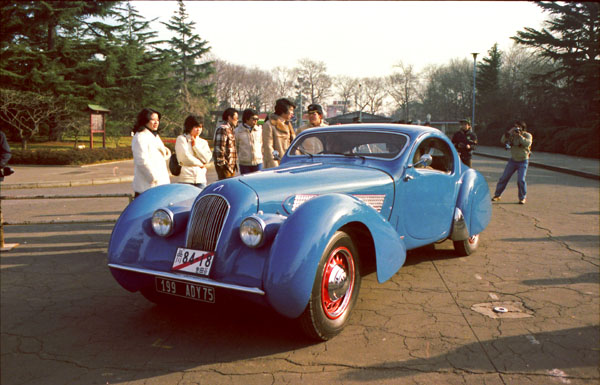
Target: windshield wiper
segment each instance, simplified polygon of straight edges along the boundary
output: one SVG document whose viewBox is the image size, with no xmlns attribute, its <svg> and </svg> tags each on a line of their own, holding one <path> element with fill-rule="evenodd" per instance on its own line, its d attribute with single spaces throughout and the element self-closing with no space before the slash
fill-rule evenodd
<svg viewBox="0 0 600 385">
<path fill-rule="evenodd" d="M 300 151 L 303 155 L 307 155 L 311 158 L 313 158 L 313 154 L 312 154 L 307 151 L 301 146 L 297 147 L 297 150 Z"/>
<path fill-rule="evenodd" d="M 365 156 L 351 153 L 331 152 L 333 153 L 331 154 L 337 155 L 341 155 L 345 157 L 357 157 L 363 159 L 361 160 L 366 160 Z"/>
</svg>

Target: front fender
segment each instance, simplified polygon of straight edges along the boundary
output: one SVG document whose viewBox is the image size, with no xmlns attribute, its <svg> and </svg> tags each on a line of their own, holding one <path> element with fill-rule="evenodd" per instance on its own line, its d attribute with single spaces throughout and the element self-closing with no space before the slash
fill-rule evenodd
<svg viewBox="0 0 600 385">
<path fill-rule="evenodd" d="M 195 198 L 200 194 L 201 190 L 191 185 L 185 184 L 168 184 L 155 187 L 146 191 L 131 202 L 122 213 L 114 226 L 110 239 L 108 249 L 108 263 L 137 267 L 142 267 L 160 270 L 168 270 L 177 247 L 185 245 L 185 229 L 189 216 L 189 212 Z M 173 234 L 165 238 L 156 235 L 151 226 L 151 218 L 154 211 L 159 208 L 167 208 L 173 212 L 175 220 L 175 230 Z M 140 289 L 133 283 L 124 281 L 115 276 L 120 283 L 129 290 L 134 291 Z"/>
<path fill-rule="evenodd" d="M 491 219 L 492 208 L 488 184 L 480 173 L 472 169 L 468 169 L 463 175 L 461 179 L 461 187 L 458 196 L 456 206 L 457 210 L 455 216 L 451 238 L 454 240 L 463 240 L 467 239 L 469 235 L 475 235 L 481 233 L 488 225 Z M 460 212 L 462 212 L 464 223 L 468 232 L 459 231 L 460 226 L 457 222 L 457 218 L 460 217 Z"/>
<path fill-rule="evenodd" d="M 342 194 L 327 194 L 316 197 L 301 205 L 281 226 L 273 243 L 265 271 L 264 284 L 268 301 L 279 313 L 291 318 L 298 318 L 308 304 L 320 259 L 330 238 L 343 226 L 352 222 L 359 222 L 365 225 L 370 232 L 375 247 L 378 282 L 384 282 L 396 273 L 404 263 L 406 256 L 406 247 L 392 226 L 370 206 L 356 198 Z"/>
</svg>

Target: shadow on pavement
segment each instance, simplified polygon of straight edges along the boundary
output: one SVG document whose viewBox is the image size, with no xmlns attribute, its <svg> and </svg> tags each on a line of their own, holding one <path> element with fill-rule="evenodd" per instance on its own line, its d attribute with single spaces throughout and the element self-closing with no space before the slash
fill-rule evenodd
<svg viewBox="0 0 600 385">
<path fill-rule="evenodd" d="M 351 381 L 374 382 L 406 377 L 418 372 L 450 372 L 458 370 L 473 373 L 481 373 L 498 372 L 504 375 L 519 374 L 545 375 L 549 377 L 557 377 L 556 373 L 567 373 L 558 376 L 567 381 L 569 377 L 581 378 L 577 369 L 584 367 L 597 367 L 600 357 L 597 344 L 600 337 L 599 326 L 595 325 L 569 329 L 500 338 L 465 345 L 448 353 L 428 358 L 417 358 L 405 361 L 388 362 L 381 365 L 362 367 L 343 376 L 342 380 Z"/>
<path fill-rule="evenodd" d="M 582 274 L 576 277 L 568 278 L 563 277 L 559 278 L 546 278 L 526 280 L 522 281 L 523 284 L 531 286 L 554 285 L 564 285 L 582 283 L 600 283 L 600 277 L 597 272 L 588 273 Z"/>
</svg>

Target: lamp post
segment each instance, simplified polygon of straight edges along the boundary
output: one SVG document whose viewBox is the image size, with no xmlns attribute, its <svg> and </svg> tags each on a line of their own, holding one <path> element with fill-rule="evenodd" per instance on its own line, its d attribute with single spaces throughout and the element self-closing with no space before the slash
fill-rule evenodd
<svg viewBox="0 0 600 385">
<path fill-rule="evenodd" d="M 474 61 L 473 66 L 473 84 L 472 101 L 473 99 L 472 106 L 472 115 L 471 124 L 473 129 L 474 129 L 475 123 L 475 115 L 476 95 L 476 58 L 478 54 L 479 53 L 472 53 Z"/>
<path fill-rule="evenodd" d="M 303 77 L 298 77 L 297 79 L 298 83 L 297 87 L 299 91 L 299 107 L 298 105 L 299 114 L 297 119 L 297 129 L 301 127 L 302 123 L 302 91 L 304 79 Z"/>
</svg>

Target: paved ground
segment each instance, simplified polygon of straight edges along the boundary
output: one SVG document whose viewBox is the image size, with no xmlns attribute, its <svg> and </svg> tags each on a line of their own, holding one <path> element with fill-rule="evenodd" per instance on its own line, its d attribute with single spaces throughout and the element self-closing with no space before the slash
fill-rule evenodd
<svg viewBox="0 0 600 385">
<path fill-rule="evenodd" d="M 372 274 L 363 281 L 358 306 L 347 329 L 328 343 L 309 344 L 295 331 L 295 324 L 273 313 L 244 304 L 220 303 L 211 307 L 162 309 L 153 305 L 138 294 L 128 293 L 115 283 L 106 266 L 106 251 L 112 223 L 6 226 L 6 239 L 22 245 L 0 257 L 1 384 L 246 384 L 283 383 L 342 384 L 597 384 L 600 380 L 600 223 L 600 192 L 598 180 L 532 167 L 528 173 L 529 191 L 527 205 L 517 205 L 516 181 L 511 181 L 500 203 L 494 205 L 493 220 L 482 236 L 481 246 L 476 254 L 466 258 L 455 258 L 449 242 L 411 252 L 404 267 L 388 282 L 379 285 Z M 72 199 L 54 201 L 33 209 L 31 201 L 2 201 L 5 219 L 10 222 L 29 219 L 27 215 L 38 215 L 35 221 L 75 214 L 83 218 L 115 218 L 127 202 L 122 199 L 108 199 L 95 203 Z M 3 190 L 2 195 L 35 195 L 127 192 L 130 182 L 117 184 Z M 506 162 L 489 157 L 475 156 L 474 167 L 483 173 L 492 189 Z M 504 316 L 488 311 L 495 305 L 510 309 Z M 72 179 L 74 169 L 62 168 L 63 174 Z M 575 159 L 567 158 L 563 167 L 579 162 Z"/>
</svg>

